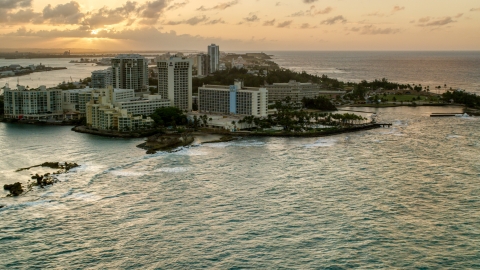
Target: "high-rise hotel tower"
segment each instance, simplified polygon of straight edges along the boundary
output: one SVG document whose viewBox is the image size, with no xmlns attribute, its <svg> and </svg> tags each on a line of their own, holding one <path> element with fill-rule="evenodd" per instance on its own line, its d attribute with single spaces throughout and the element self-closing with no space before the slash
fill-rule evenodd
<svg viewBox="0 0 480 270">
<path fill-rule="evenodd" d="M 157 62 L 158 74 L 158 92 L 162 97 L 164 99 L 169 99 L 172 106 L 179 108 L 184 111 L 192 111 L 192 69 L 193 61 L 194 60 L 180 57 L 170 57 L 170 59 Z"/>
<path fill-rule="evenodd" d="M 137 92 L 148 89 L 148 62 L 146 58 L 138 54 L 120 54 L 111 60 L 112 66 L 112 84 L 114 88 L 127 89 L 133 89 Z"/>
<path fill-rule="evenodd" d="M 212 44 L 208 46 L 209 63 L 210 73 L 214 73 L 215 72 L 219 69 L 219 59 L 220 55 L 219 46 L 214 44 Z"/>
</svg>

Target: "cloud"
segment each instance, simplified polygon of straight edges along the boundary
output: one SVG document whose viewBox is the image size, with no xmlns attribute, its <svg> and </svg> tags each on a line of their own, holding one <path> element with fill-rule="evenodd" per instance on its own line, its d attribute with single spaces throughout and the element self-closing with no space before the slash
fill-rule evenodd
<svg viewBox="0 0 480 270">
<path fill-rule="evenodd" d="M 12 11 L 6 12 L 8 11 L 4 9 L 0 9 L 0 23 L 2 23 L 10 25 L 20 24 L 33 23 L 39 24 L 43 22 L 43 18 L 41 13 L 35 12 L 31 9 L 30 8 L 28 9 L 21 9 L 16 11 Z"/>
<path fill-rule="evenodd" d="M 148 1 L 146 2 L 137 9 L 138 13 L 141 19 L 140 23 L 147 25 L 153 24 L 157 22 L 161 15 L 163 14 L 167 7 L 170 0 L 157 0 L 153 1 Z"/>
<path fill-rule="evenodd" d="M 352 32 L 357 32 L 363 35 L 384 35 L 395 34 L 401 31 L 399 30 L 401 29 L 387 28 L 378 28 L 372 25 L 366 25 L 362 27 L 353 27 L 348 30 Z"/>
<path fill-rule="evenodd" d="M 264 21 L 263 26 L 273 26 L 274 25 L 276 20 L 274 19 L 273 19 L 269 21 Z"/>
<path fill-rule="evenodd" d="M 478 8 L 471 8 L 470 11 L 473 12 L 480 11 L 480 7 Z"/>
<path fill-rule="evenodd" d="M 248 22 L 253 22 L 261 20 L 255 15 L 251 15 L 250 17 L 243 18 L 244 20 Z"/>
<path fill-rule="evenodd" d="M 17 30 L 6 34 L 0 34 L 0 38 L 8 38 L 10 42 L 7 46 L 27 47 L 28 43 L 35 42 L 38 44 L 51 44 L 55 39 L 57 45 L 63 47 L 68 47 L 72 40 L 77 41 L 82 38 L 88 38 L 90 42 L 101 45 L 102 47 L 114 45 L 116 49 L 120 50 L 133 48 L 149 50 L 177 50 L 206 49 L 204 44 L 212 44 L 210 43 L 222 44 L 222 47 L 231 50 L 254 50 L 266 41 L 230 39 L 225 39 L 210 37 L 193 36 L 188 34 L 182 35 L 178 34 L 174 31 L 162 32 L 158 29 L 154 27 L 145 27 L 125 29 L 120 31 L 110 30 L 101 30 L 96 34 L 92 34 L 91 30 L 86 30 L 80 27 L 75 29 L 60 30 L 56 29 L 35 31 L 21 27 Z M 0 44 L 0 47 L 5 47 L 6 44 Z"/>
<path fill-rule="evenodd" d="M 418 21 L 418 22 L 423 23 L 425 23 L 429 21 L 430 19 L 431 18 L 427 16 L 427 17 L 420 18 Z"/>
<path fill-rule="evenodd" d="M 0 0 L 0 9 L 10 9 L 23 8 L 30 7 L 32 2 L 32 0 Z"/>
<path fill-rule="evenodd" d="M 309 16 L 313 16 L 311 17 L 318 15 L 326 14 L 330 13 L 333 9 L 331 7 L 327 7 L 323 9 L 317 9 L 313 4 L 308 10 L 304 11 L 298 11 L 288 16 L 291 17 L 296 17 Z"/>
<path fill-rule="evenodd" d="M 332 25 L 337 23 L 338 22 L 345 23 L 348 21 L 341 15 L 333 17 L 332 17 L 325 20 L 321 22 L 321 24 Z"/>
<path fill-rule="evenodd" d="M 280 23 L 276 26 L 279 28 L 287 28 L 291 26 L 289 25 L 291 25 L 293 21 L 291 20 L 289 21 L 285 21 L 281 23 Z"/>
<path fill-rule="evenodd" d="M 53 24 L 76 24 L 80 23 L 84 16 L 84 15 L 80 10 L 80 6 L 76 1 L 71 1 L 65 4 L 59 4 L 53 7 L 49 4 L 43 10 L 43 18 Z"/>
<path fill-rule="evenodd" d="M 221 3 L 218 4 L 213 7 L 209 8 L 206 8 L 202 5 L 201 7 L 197 8 L 197 11 L 201 11 L 216 10 L 224 10 L 228 8 L 238 4 L 239 2 L 239 0 L 234 0 L 232 1 Z"/>
<path fill-rule="evenodd" d="M 207 22 L 209 18 L 207 16 L 203 15 L 204 16 L 196 16 L 186 20 L 178 21 L 170 21 L 165 24 L 169 25 L 177 25 L 181 24 L 196 25 L 203 22 Z"/>
<path fill-rule="evenodd" d="M 304 23 L 299 27 L 302 29 L 310 29 L 317 28 L 316 26 L 312 26 L 308 23 Z"/>
<path fill-rule="evenodd" d="M 305 15 L 305 12 L 303 11 L 299 11 L 294 13 L 290 15 L 288 16 L 290 17 L 301 17 Z"/>
<path fill-rule="evenodd" d="M 225 24 L 225 21 L 222 19 L 213 19 L 215 20 L 211 20 L 205 23 L 207 25 L 223 24 Z"/>
<path fill-rule="evenodd" d="M 365 16 L 374 17 L 383 17 L 386 15 L 383 13 L 381 13 L 377 11 L 376 12 L 370 13 Z"/>
<path fill-rule="evenodd" d="M 319 10 L 318 10 L 311 8 L 310 15 L 313 16 L 317 15 L 326 14 L 330 13 L 332 10 L 332 8 L 330 7 L 326 7 L 326 8 Z M 312 7 L 314 7 L 313 5 Z"/>
<path fill-rule="evenodd" d="M 405 10 L 405 7 L 401 6 L 403 7 L 398 6 L 394 6 L 393 11 L 392 9 L 392 13 L 401 11 Z"/>
<path fill-rule="evenodd" d="M 313 3 L 319 0 L 303 0 L 304 3 L 309 4 Z"/>
<path fill-rule="evenodd" d="M 174 3 L 166 9 L 169 10 L 175 10 L 181 8 L 185 6 L 190 2 L 188 0 L 184 2 Z"/>
<path fill-rule="evenodd" d="M 124 21 L 128 18 L 129 13 L 133 11 L 135 7 L 136 3 L 128 2 L 122 7 L 120 7 L 115 9 L 111 9 L 104 7 L 94 12 L 87 13 L 84 20 L 83 19 L 82 25 L 88 26 L 92 28 L 101 27 L 108 25 L 118 24 Z"/>
<path fill-rule="evenodd" d="M 418 20 L 419 24 L 417 24 L 417 26 L 422 27 L 439 27 L 443 26 L 457 22 L 458 21 L 453 20 L 452 17 L 448 16 L 440 19 L 435 20 L 431 20 L 431 18 L 429 17 L 422 18 Z"/>
</svg>

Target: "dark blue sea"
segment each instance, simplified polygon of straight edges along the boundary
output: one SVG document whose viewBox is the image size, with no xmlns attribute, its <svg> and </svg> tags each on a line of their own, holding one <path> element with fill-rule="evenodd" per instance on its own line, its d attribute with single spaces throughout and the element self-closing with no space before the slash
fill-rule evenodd
<svg viewBox="0 0 480 270">
<path fill-rule="evenodd" d="M 247 138 L 231 142 L 200 145 L 198 141 L 190 147 L 149 155 L 135 146 L 143 139 L 113 139 L 72 132 L 69 127 L 38 126 L 0 123 L 0 184 L 19 182 L 26 183 L 32 173 L 45 173 L 48 168 L 34 168 L 28 171 L 14 172 L 19 168 L 40 164 L 45 161 L 78 162 L 81 166 L 60 177 L 60 182 L 50 187 L 35 189 L 18 198 L 5 198 L 6 192 L 0 191 L 0 233 L 0 269 L 327 269 L 480 269 L 480 117 L 430 118 L 430 112 L 462 112 L 459 107 L 399 107 L 379 109 L 363 109 L 366 115 L 376 111 L 381 121 L 392 122 L 393 127 L 319 138 Z"/>
</svg>

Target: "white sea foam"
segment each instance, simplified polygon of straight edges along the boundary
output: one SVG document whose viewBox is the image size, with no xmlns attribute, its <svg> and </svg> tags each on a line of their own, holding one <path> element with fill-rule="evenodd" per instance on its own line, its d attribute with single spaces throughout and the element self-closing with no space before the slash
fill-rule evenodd
<svg viewBox="0 0 480 270">
<path fill-rule="evenodd" d="M 115 171 L 110 171 L 110 173 L 116 176 L 142 176 L 146 174 L 143 172 L 134 171 L 122 170 L 113 170 Z"/>
<path fill-rule="evenodd" d="M 451 134 L 450 134 L 445 137 L 449 139 L 458 138 L 462 138 L 463 136 Z"/>
<path fill-rule="evenodd" d="M 90 193 L 86 193 L 81 192 L 77 193 L 72 193 L 65 197 L 76 200 L 91 202 L 89 201 L 97 201 L 101 199 L 101 197 L 97 195 Z"/>
<path fill-rule="evenodd" d="M 164 168 L 156 169 L 155 172 L 159 172 L 172 173 L 181 173 L 186 172 L 190 169 L 186 167 L 171 167 L 169 168 Z"/>
<path fill-rule="evenodd" d="M 327 138 L 329 139 L 320 139 L 316 141 L 312 144 L 309 144 L 303 145 L 307 148 L 324 147 L 330 147 L 334 146 L 337 142 L 337 139 Z"/>
</svg>

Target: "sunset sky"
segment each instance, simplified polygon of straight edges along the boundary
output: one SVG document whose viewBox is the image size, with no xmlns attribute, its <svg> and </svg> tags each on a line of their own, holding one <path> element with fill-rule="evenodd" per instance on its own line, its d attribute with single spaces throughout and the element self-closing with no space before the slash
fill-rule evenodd
<svg viewBox="0 0 480 270">
<path fill-rule="evenodd" d="M 0 48 L 83 48 L 105 50 L 205 50 L 208 44 L 217 42 L 222 50 L 428 50 L 480 50 L 480 1 L 476 0 L 372 0 L 368 1 L 350 0 L 206 0 L 202 1 L 190 0 L 121 1 L 115 0 L 96 1 L 92 0 L 63 1 L 59 0 L 0 0 Z"/>
</svg>

